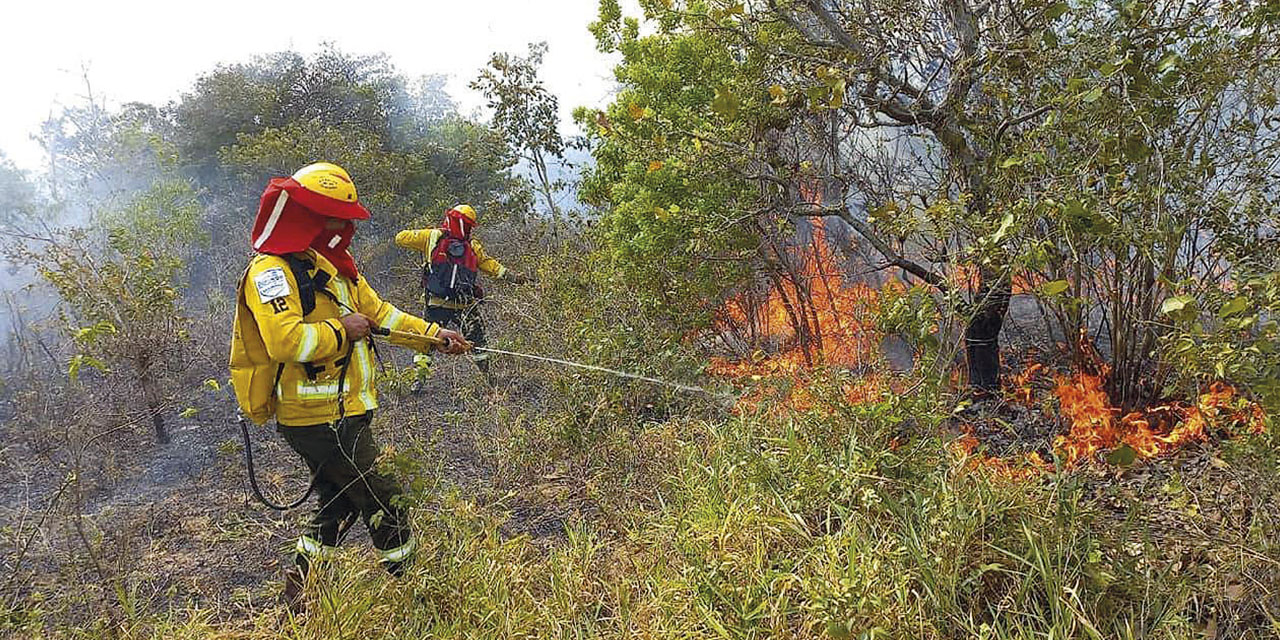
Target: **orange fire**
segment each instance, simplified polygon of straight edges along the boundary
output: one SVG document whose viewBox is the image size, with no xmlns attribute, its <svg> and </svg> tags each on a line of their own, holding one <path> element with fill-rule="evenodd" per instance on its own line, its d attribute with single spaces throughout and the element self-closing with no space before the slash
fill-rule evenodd
<svg viewBox="0 0 1280 640">
<path fill-rule="evenodd" d="M 1033 405 L 1035 390 L 1031 383 L 1035 377 L 1044 371 L 1045 367 L 1042 363 L 1031 361 L 1025 366 L 1023 370 L 1013 375 L 1010 381 L 1012 389 L 1014 400 L 1024 405 Z"/>
<path fill-rule="evenodd" d="M 747 336 L 757 343 L 770 343 L 780 345 L 773 355 L 758 349 L 749 359 L 712 358 L 709 369 L 712 374 L 734 379 L 769 379 L 790 381 L 790 388 L 782 392 L 783 397 L 758 390 L 741 401 L 748 409 L 760 406 L 766 398 L 780 400 L 794 410 L 811 409 L 815 403 L 812 374 L 816 366 L 827 365 L 862 369 L 878 362 L 877 347 L 879 336 L 873 328 L 860 319 L 873 317 L 879 292 L 863 283 L 847 281 L 827 241 L 825 225 L 819 220 L 813 224 L 810 241 L 791 249 L 800 262 L 792 277 L 778 279 L 763 299 L 753 300 L 747 293 L 729 300 L 717 314 L 716 325 L 723 332 Z M 842 385 L 842 394 L 847 402 L 863 402 L 877 397 L 887 388 L 881 376 L 869 375 L 855 384 Z"/>
<path fill-rule="evenodd" d="M 988 455 L 981 451 L 981 443 L 972 433 L 972 427 L 966 427 L 966 431 L 951 446 L 952 452 L 966 462 L 965 467 L 972 469 L 982 469 L 992 473 L 998 477 L 1016 480 L 1028 480 L 1034 478 L 1051 469 L 1052 465 L 1035 452 L 1028 453 L 1015 458 L 1004 458 Z"/>
<path fill-rule="evenodd" d="M 848 280 L 826 240 L 826 228 L 820 220 L 813 225 L 810 240 L 790 248 L 799 266 L 775 280 L 768 291 L 749 291 L 727 301 L 714 317 L 717 332 L 738 337 L 755 350 L 749 358 L 712 358 L 708 372 L 726 378 L 759 382 L 737 405 L 738 411 L 808 411 L 825 406 L 823 389 L 837 390 L 843 401 L 852 404 L 874 401 L 893 389 L 895 380 L 884 372 L 877 346 L 882 335 L 866 319 L 876 317 L 880 292 L 862 283 Z M 1011 379 L 1012 400 L 1029 406 L 1035 403 L 1038 391 L 1051 388 L 1070 430 L 1053 441 L 1054 448 L 1067 466 L 1127 444 L 1139 459 L 1160 455 L 1224 429 L 1232 433 L 1261 432 L 1267 419 L 1259 406 L 1242 397 L 1228 383 L 1215 383 L 1194 402 L 1173 402 L 1123 415 L 1112 403 L 1103 385 L 1110 370 L 1092 347 L 1084 349 L 1090 371 L 1051 377 L 1047 366 L 1033 361 Z M 1051 463 L 1035 452 L 1015 458 L 994 457 L 980 450 L 980 442 L 969 432 L 954 444 L 954 450 L 971 464 L 992 471 L 1002 477 L 1028 479 L 1052 468 Z M 856 383 L 836 383 L 821 370 L 827 365 L 861 372 Z M 1037 285 L 1030 279 L 1015 284 L 1024 289 Z M 886 286 L 903 286 L 895 281 Z"/>
<path fill-rule="evenodd" d="M 969 264 L 957 264 L 952 265 L 947 275 L 948 283 L 951 288 L 973 292 L 979 289 L 980 278 L 978 265 Z M 1020 272 L 1012 275 L 1010 285 L 1010 292 L 1014 295 L 1035 294 L 1042 285 L 1047 282 L 1047 278 L 1041 274 L 1029 272 Z"/>
<path fill-rule="evenodd" d="M 1150 458 L 1179 448 L 1187 443 L 1207 440 L 1212 428 L 1220 428 L 1232 433 L 1261 433 L 1265 426 L 1265 415 L 1258 405 L 1238 396 L 1234 387 L 1221 382 L 1214 382 L 1206 392 L 1200 395 L 1196 403 L 1174 402 L 1121 415 L 1103 388 L 1103 377 L 1084 373 L 1069 376 L 1059 376 L 1054 391 L 1059 400 L 1062 414 L 1071 425 L 1068 433 L 1055 439 L 1054 445 L 1068 465 L 1123 445 L 1129 446 L 1139 458 Z"/>
</svg>

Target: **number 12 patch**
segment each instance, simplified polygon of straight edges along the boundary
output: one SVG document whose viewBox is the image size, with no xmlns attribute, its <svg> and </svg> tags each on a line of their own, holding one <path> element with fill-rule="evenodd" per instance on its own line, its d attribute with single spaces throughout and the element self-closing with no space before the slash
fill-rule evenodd
<svg viewBox="0 0 1280 640">
<path fill-rule="evenodd" d="M 272 299 L 270 302 L 273 312 L 277 314 L 286 311 L 288 308 L 288 299 L 283 297 Z"/>
</svg>

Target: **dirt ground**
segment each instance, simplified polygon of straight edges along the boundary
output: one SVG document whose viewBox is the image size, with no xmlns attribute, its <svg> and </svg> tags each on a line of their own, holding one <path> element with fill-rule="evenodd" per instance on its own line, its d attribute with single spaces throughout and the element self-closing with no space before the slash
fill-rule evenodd
<svg viewBox="0 0 1280 640">
<path fill-rule="evenodd" d="M 228 396 L 209 392 L 187 400 L 200 411 L 191 418 L 170 417 L 171 444 L 156 445 L 141 425 L 131 426 L 109 444 L 121 454 L 87 464 L 80 496 L 72 496 L 59 469 L 67 464 L 52 451 L 39 451 L 39 442 L 13 441 L 0 452 L 0 520 L 4 521 L 5 593 L 24 598 L 92 597 L 77 578 L 79 571 L 129 584 L 137 605 L 161 610 L 195 606 L 216 611 L 227 619 L 240 618 L 277 602 L 280 575 L 296 536 L 307 520 L 314 501 L 284 514 L 267 508 L 253 498 L 246 475 L 241 432 Z M 493 472 L 478 453 L 476 441 L 492 427 L 490 405 L 511 396 L 512 375 L 501 375 L 492 390 L 469 361 L 437 357 L 434 375 L 416 392 L 405 385 L 383 385 L 374 427 L 379 444 L 388 450 L 411 449 L 427 457 L 423 466 L 438 470 L 441 487 L 455 487 L 483 500 Z M 249 426 L 259 483 L 267 495 L 277 502 L 293 501 L 307 486 L 306 468 L 271 427 Z M 563 534 L 563 522 L 541 509 L 516 503 L 511 506 L 510 533 L 552 537 Z M 368 536 L 358 525 L 343 545 L 368 546 Z M 82 536 L 100 548 L 96 557 L 86 557 Z M 390 356 L 398 365 L 408 364 L 407 355 Z"/>
</svg>

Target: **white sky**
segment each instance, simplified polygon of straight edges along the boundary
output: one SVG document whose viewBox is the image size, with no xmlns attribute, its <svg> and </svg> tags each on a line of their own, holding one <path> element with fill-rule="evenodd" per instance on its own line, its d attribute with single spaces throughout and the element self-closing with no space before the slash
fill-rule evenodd
<svg viewBox="0 0 1280 640">
<path fill-rule="evenodd" d="M 543 81 L 560 99 L 563 133 L 571 133 L 570 111 L 578 105 L 602 106 L 611 95 L 613 60 L 598 52 L 586 25 L 596 18 L 597 0 L 482 0 L 398 2 L 312 0 L 284 3 L 220 0 L 211 4 L 164 1 L 122 1 L 10 0 L 4 10 L 4 27 L 0 39 L 0 59 L 6 60 L 5 89 L 0 95 L 0 150 L 22 168 L 38 169 L 42 150 L 29 138 L 59 105 L 82 102 L 85 88 L 81 69 L 87 69 L 95 95 L 112 106 L 135 100 L 161 105 L 187 91 L 198 75 L 220 62 L 246 61 L 255 55 L 289 49 L 309 54 L 327 40 L 352 55 L 385 52 L 402 73 L 411 78 L 428 72 L 450 75 L 449 90 L 465 114 L 481 106 L 481 97 L 465 87 L 496 49 L 524 54 L 528 43 L 546 40 L 550 48 L 543 65 Z M 635 16 L 634 2 L 623 2 Z"/>
</svg>

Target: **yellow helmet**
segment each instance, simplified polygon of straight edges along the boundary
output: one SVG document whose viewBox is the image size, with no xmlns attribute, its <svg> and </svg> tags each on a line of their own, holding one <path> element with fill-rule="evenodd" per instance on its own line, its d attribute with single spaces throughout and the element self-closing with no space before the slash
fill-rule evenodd
<svg viewBox="0 0 1280 640">
<path fill-rule="evenodd" d="M 292 178 L 308 191 L 342 202 L 356 202 L 358 198 L 355 186 L 348 173 L 338 165 L 326 162 L 319 162 L 305 166 L 293 174 Z"/>
<path fill-rule="evenodd" d="M 478 216 L 475 210 L 468 204 L 459 204 L 454 206 L 452 210 L 457 212 L 467 219 L 471 224 L 476 224 Z"/>
</svg>

